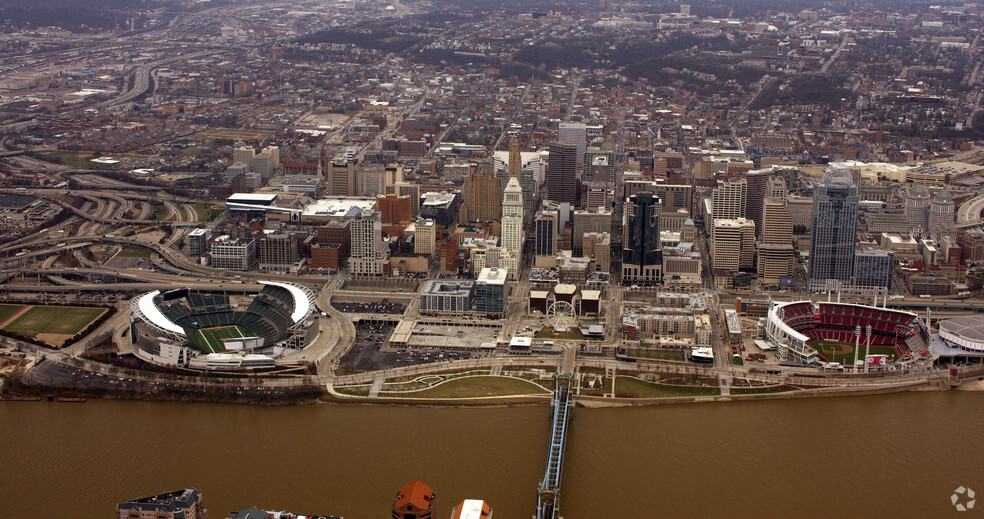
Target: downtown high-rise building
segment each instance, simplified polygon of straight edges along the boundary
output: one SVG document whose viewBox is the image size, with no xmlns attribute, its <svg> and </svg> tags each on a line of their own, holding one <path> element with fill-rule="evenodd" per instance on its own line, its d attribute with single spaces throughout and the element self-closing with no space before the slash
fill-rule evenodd
<svg viewBox="0 0 984 519">
<path fill-rule="evenodd" d="M 914 236 L 918 236 L 922 234 L 927 230 L 929 213 L 931 200 L 929 193 L 925 186 L 917 184 L 909 187 L 905 195 L 904 215 L 910 231 Z"/>
<path fill-rule="evenodd" d="M 853 284 L 857 287 L 891 289 L 892 273 L 894 263 L 894 252 L 877 248 L 865 248 L 855 251 Z"/>
<path fill-rule="evenodd" d="M 832 168 L 825 172 L 821 181 L 814 186 L 809 267 L 809 274 L 811 290 L 824 290 L 828 280 L 835 280 L 841 283 L 850 284 L 853 274 L 859 198 L 850 170 L 839 168 Z"/>
<path fill-rule="evenodd" d="M 532 216 L 535 208 L 537 185 L 536 175 L 537 169 L 532 165 L 528 164 L 521 168 L 520 182 L 523 194 L 524 214 L 528 217 Z"/>
<path fill-rule="evenodd" d="M 783 195 L 766 198 L 763 202 L 761 241 L 758 246 L 758 259 L 757 266 L 758 280 L 760 284 L 772 286 L 779 285 L 783 280 L 790 277 L 794 263 L 794 249 L 792 244 L 793 230 L 793 223 L 786 206 L 786 199 Z M 784 188 L 785 184 L 779 180 Z M 778 190 L 780 194 L 785 190 Z"/>
<path fill-rule="evenodd" d="M 414 246 L 414 253 L 430 256 L 434 256 L 438 252 L 436 239 L 437 235 L 437 227 L 435 221 L 432 219 L 419 218 L 415 223 Z"/>
<path fill-rule="evenodd" d="M 597 148 L 588 148 L 585 152 L 583 162 L 583 175 L 582 180 L 586 182 L 606 183 L 615 181 L 615 161 L 614 152 Z"/>
<path fill-rule="evenodd" d="M 945 189 L 937 193 L 930 204 L 929 215 L 929 225 L 930 237 L 938 242 L 942 241 L 943 236 L 956 234 L 953 228 L 954 219 L 955 203 L 952 196 L 948 190 Z"/>
<path fill-rule="evenodd" d="M 356 161 L 352 159 L 344 160 L 333 160 L 322 170 L 325 177 L 325 195 L 336 197 L 347 196 L 355 196 L 357 188 L 356 179 Z"/>
<path fill-rule="evenodd" d="M 712 199 L 712 216 L 713 220 L 724 219 L 737 219 L 746 217 L 746 205 L 748 185 L 745 178 L 737 180 L 729 181 L 719 181 L 717 187 L 713 190 Z"/>
<path fill-rule="evenodd" d="M 570 145 L 576 147 L 576 155 L 575 160 L 577 164 L 583 164 L 585 153 L 587 146 L 587 129 L 585 123 L 561 122 L 558 128 L 558 139 L 560 143 Z"/>
<path fill-rule="evenodd" d="M 462 224 L 466 224 L 474 222 L 486 222 L 494 220 L 500 220 L 502 215 L 502 187 L 499 180 L 495 174 L 493 164 L 483 163 L 465 179 L 462 191 L 464 201 L 459 212 L 459 219 Z"/>
<path fill-rule="evenodd" d="M 501 222 L 501 243 L 503 248 L 513 251 L 518 256 L 523 244 L 523 208 L 522 189 L 516 177 L 510 177 L 503 194 L 503 214 Z"/>
<path fill-rule="evenodd" d="M 551 209 L 546 209 L 537 213 L 534 223 L 534 251 L 536 256 L 553 256 L 557 251 L 559 228 L 559 215 L 558 211 Z"/>
<path fill-rule="evenodd" d="M 349 261 L 349 272 L 354 275 L 369 276 L 383 276 L 389 257 L 389 250 L 386 242 L 382 236 L 381 214 L 374 210 L 362 211 L 361 216 L 352 220 L 351 227 L 351 255 Z"/>
<path fill-rule="evenodd" d="M 749 269 L 754 265 L 755 249 L 755 227 L 753 221 L 743 218 L 736 219 L 716 219 L 714 223 L 714 230 L 711 245 L 711 264 L 716 276 Z"/>
<path fill-rule="evenodd" d="M 640 191 L 630 197 L 625 205 L 623 228 L 622 279 L 623 283 L 638 283 L 653 285 L 660 283 L 662 264 L 660 249 L 659 220 L 662 209 L 662 201 L 649 191 Z"/>
<path fill-rule="evenodd" d="M 763 228 L 762 221 L 763 211 L 763 207 L 769 180 L 774 176 L 774 170 L 771 168 L 758 170 L 748 171 L 745 176 L 746 186 L 745 217 L 755 222 L 756 232 L 761 235 Z"/>
<path fill-rule="evenodd" d="M 510 178 L 516 178 L 519 180 L 521 176 L 522 163 L 519 139 L 513 138 L 509 141 L 509 152 L 507 168 L 507 176 Z"/>
<path fill-rule="evenodd" d="M 574 146 L 565 144 L 554 144 L 549 147 L 549 156 L 546 176 L 547 190 L 547 199 L 555 202 L 575 204 L 577 200 L 577 192 L 578 186 L 576 177 L 577 165 L 576 160 L 577 150 Z"/>
</svg>

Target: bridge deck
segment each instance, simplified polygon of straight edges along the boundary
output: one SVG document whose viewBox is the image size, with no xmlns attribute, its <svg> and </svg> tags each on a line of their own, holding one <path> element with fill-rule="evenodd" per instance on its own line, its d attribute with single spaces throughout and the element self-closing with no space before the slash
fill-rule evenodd
<svg viewBox="0 0 984 519">
<path fill-rule="evenodd" d="M 565 449 L 567 430 L 571 412 L 570 390 L 572 377 L 569 373 L 560 373 L 557 378 L 556 388 L 553 405 L 553 423 L 550 441 L 549 453 L 544 477 L 538 489 L 537 519 L 559 519 L 559 496 L 563 466 L 563 458 Z"/>
</svg>

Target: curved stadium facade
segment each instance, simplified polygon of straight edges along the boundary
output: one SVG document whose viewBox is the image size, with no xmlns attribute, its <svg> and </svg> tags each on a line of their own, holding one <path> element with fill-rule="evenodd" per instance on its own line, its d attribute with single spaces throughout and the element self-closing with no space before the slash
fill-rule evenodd
<svg viewBox="0 0 984 519">
<path fill-rule="evenodd" d="M 774 304 L 768 312 L 765 332 L 767 341 L 776 347 L 780 360 L 809 364 L 831 361 L 815 347 L 822 342 L 855 344 L 855 327 L 861 327 L 861 345 L 866 341 L 866 327 L 870 325 L 872 329 L 871 343 L 883 349 L 894 349 L 902 359 L 910 354 L 908 341 L 918 330 L 918 319 L 915 313 L 871 306 L 844 303 L 800 301 Z"/>
<path fill-rule="evenodd" d="M 157 290 L 140 295 L 131 301 L 131 319 L 130 336 L 138 357 L 145 361 L 160 365 L 187 367 L 198 369 L 253 369 L 274 367 L 276 357 L 306 345 L 317 331 L 310 318 L 315 309 L 313 293 L 306 288 L 292 283 L 261 281 L 264 287 L 257 292 L 240 297 L 234 307 L 226 291 L 178 289 L 162 293 Z"/>
</svg>

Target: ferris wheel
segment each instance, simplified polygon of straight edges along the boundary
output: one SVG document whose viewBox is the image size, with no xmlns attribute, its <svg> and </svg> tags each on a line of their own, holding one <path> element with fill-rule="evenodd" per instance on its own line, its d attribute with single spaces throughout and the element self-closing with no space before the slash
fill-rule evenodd
<svg viewBox="0 0 984 519">
<path fill-rule="evenodd" d="M 565 301 L 555 301 L 549 306 L 547 314 L 547 319 L 551 326 L 554 332 L 563 333 L 568 331 L 573 327 L 576 322 L 576 314 L 573 305 Z"/>
</svg>

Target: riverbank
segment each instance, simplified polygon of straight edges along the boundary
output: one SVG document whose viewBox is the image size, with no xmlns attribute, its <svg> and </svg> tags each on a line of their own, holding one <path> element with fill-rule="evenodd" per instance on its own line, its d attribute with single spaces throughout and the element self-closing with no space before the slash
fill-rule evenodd
<svg viewBox="0 0 984 519">
<path fill-rule="evenodd" d="M 369 384 L 335 387 L 330 384 L 266 385 L 259 379 L 219 385 L 201 384 L 164 384 L 138 379 L 114 379 L 105 375 L 88 373 L 71 367 L 48 363 L 43 370 L 10 376 L 5 384 L 0 381 L 0 399 L 14 400 L 35 399 L 97 399 L 177 402 L 204 402 L 272 406 L 308 405 L 321 403 L 346 404 L 454 407 L 548 406 L 552 403 L 553 377 L 540 370 L 529 372 L 522 368 L 492 375 L 487 371 L 455 371 L 389 380 L 381 379 Z M 593 388 L 581 387 L 574 396 L 575 405 L 588 408 L 654 406 L 658 405 L 814 398 L 871 395 L 909 391 L 984 390 L 984 383 L 972 378 L 955 388 L 936 380 L 911 380 L 885 384 L 883 378 L 878 384 L 828 387 L 755 384 L 742 380 L 743 384 L 730 386 L 728 393 L 723 395 L 713 379 L 683 379 L 673 374 L 644 373 L 645 380 L 634 375 L 620 375 Z M 50 376 L 54 370 L 69 375 L 61 379 Z"/>
<path fill-rule="evenodd" d="M 271 388 L 263 387 L 251 387 L 221 388 L 196 386 L 138 387 L 123 388 L 119 387 L 97 388 L 68 385 L 26 383 L 18 376 L 0 382 L 0 400 L 17 401 L 43 399 L 91 399 L 178 402 L 190 403 L 195 402 L 241 404 L 264 406 L 305 405 L 319 403 L 324 389 L 319 386 L 304 386 Z"/>
</svg>

